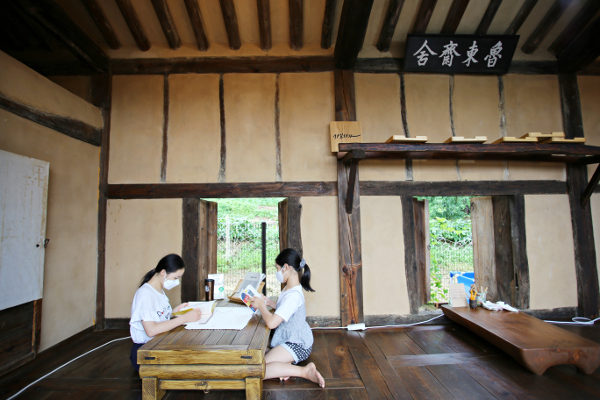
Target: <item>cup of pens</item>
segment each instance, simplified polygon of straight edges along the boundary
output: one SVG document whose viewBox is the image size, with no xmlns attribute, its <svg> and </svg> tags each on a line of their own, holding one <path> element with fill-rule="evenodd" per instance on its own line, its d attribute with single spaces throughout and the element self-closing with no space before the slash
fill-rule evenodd
<svg viewBox="0 0 600 400">
<path fill-rule="evenodd" d="M 469 302 L 469 306 L 471 309 L 475 309 L 477 306 L 477 289 L 474 283 L 470 288 Z"/>
</svg>

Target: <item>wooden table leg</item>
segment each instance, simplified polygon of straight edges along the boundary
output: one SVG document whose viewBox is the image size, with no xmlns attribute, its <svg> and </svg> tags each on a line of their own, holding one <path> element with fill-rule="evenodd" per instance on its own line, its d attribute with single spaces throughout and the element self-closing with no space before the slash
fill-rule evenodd
<svg viewBox="0 0 600 400">
<path fill-rule="evenodd" d="M 167 391 L 159 389 L 159 381 L 157 378 L 153 378 L 149 377 L 150 378 L 142 378 L 142 400 L 160 400 L 164 395 Z"/>
<path fill-rule="evenodd" d="M 252 377 L 248 377 L 245 379 L 246 383 L 246 400 L 261 400 L 263 382 L 262 378 Z"/>
</svg>

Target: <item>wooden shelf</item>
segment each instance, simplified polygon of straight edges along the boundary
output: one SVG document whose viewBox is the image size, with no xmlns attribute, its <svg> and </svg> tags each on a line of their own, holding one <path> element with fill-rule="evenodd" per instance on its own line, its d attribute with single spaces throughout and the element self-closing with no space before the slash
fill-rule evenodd
<svg viewBox="0 0 600 400">
<path fill-rule="evenodd" d="M 583 165 L 600 163 L 600 147 L 577 144 L 510 143 L 498 144 L 462 144 L 458 146 L 454 144 L 432 143 L 414 144 L 375 143 L 340 143 L 337 157 L 347 164 L 351 164 L 346 209 L 349 214 L 352 209 L 354 186 L 359 161 L 365 159 L 425 159 L 484 160 L 545 162 L 575 163 Z M 600 165 L 590 181 L 580 199 L 582 209 L 587 204 L 592 193 L 600 180 Z"/>
</svg>

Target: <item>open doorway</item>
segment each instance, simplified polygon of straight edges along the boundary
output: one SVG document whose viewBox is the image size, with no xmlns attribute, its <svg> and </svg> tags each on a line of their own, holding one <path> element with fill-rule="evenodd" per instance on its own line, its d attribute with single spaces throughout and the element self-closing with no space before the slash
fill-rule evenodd
<svg viewBox="0 0 600 400">
<path fill-rule="evenodd" d="M 280 286 L 275 277 L 276 270 L 274 261 L 280 250 L 278 211 L 278 204 L 284 198 L 251 198 L 231 199 L 226 198 L 222 199 L 210 199 L 217 204 L 218 213 L 217 220 L 217 273 L 224 274 L 225 293 L 232 293 L 240 280 L 244 278 L 246 272 L 262 272 L 263 242 L 263 223 L 265 227 L 265 238 L 264 242 L 266 257 L 266 287 L 268 296 L 278 296 L 280 292 Z"/>
<path fill-rule="evenodd" d="M 422 249 L 425 257 L 421 257 L 420 263 L 429 273 L 423 275 L 421 279 L 426 287 L 425 293 L 429 291 L 429 296 L 425 295 L 423 301 L 427 303 L 448 303 L 449 285 L 453 276 L 457 275 L 461 276 L 461 283 L 474 280 L 474 256 L 473 237 L 471 213 L 473 209 L 471 197 L 438 197 L 419 197 L 415 209 L 415 216 L 417 225 L 417 240 L 423 243 Z M 419 229 L 422 233 L 422 239 L 418 238 Z"/>
</svg>

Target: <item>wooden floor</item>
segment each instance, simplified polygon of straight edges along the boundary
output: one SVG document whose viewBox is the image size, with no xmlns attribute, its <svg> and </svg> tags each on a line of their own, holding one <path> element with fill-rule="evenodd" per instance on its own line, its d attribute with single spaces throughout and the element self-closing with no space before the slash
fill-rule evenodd
<svg viewBox="0 0 600 400">
<path fill-rule="evenodd" d="M 315 341 L 310 361 L 314 361 L 326 380 L 326 389 L 322 390 L 312 383 L 301 379 L 291 379 L 286 382 L 271 380 L 264 383 L 263 399 L 450 399 L 600 399 L 600 368 L 590 375 L 581 373 L 571 366 L 552 367 L 542 376 L 533 375 L 500 351 L 456 324 L 422 326 L 409 329 L 373 330 L 359 333 L 342 330 L 314 331 Z M 141 381 L 129 363 L 130 340 L 122 340 L 108 345 L 79 359 L 49 376 L 24 392 L 16 399 L 141 399 Z M 6 399 L 28 384 L 77 356 L 113 339 L 128 336 L 128 331 L 110 330 L 92 333 L 56 354 L 42 354 L 35 361 L 25 365 L 0 379 L 0 399 Z M 244 399 L 244 391 L 215 391 L 205 394 L 200 391 L 169 391 L 164 399 Z M 565 328 L 600 343 L 600 323 L 595 326 Z"/>
</svg>

